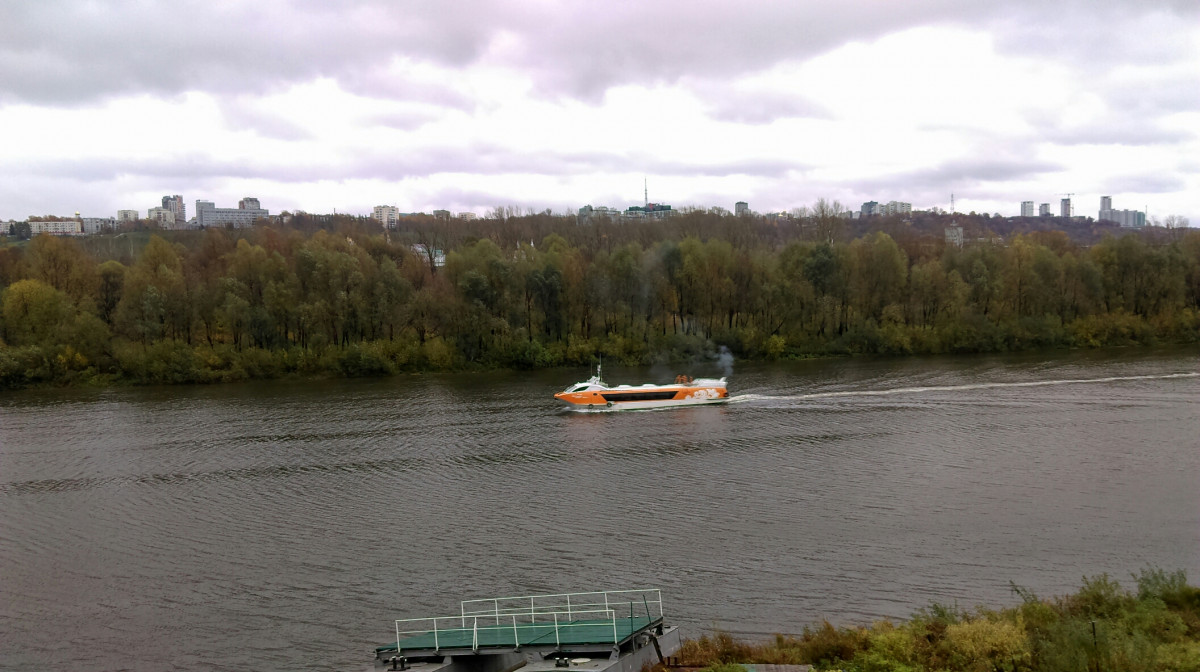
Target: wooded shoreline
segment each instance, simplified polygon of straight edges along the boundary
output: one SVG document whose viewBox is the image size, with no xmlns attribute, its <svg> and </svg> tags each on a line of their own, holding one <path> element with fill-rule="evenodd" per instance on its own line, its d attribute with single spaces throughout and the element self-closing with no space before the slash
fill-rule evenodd
<svg viewBox="0 0 1200 672">
<path fill-rule="evenodd" d="M 1085 247 L 1060 231 L 1033 231 L 1001 241 L 989 236 L 960 248 L 919 229 L 895 223 L 848 240 L 836 222 L 774 222 L 694 212 L 656 223 L 592 222 L 542 215 L 483 222 L 412 221 L 387 232 L 371 220 L 349 218 L 331 223 L 192 231 L 148 231 L 76 239 L 45 236 L 0 248 L 0 388 L 86 384 L 186 384 L 297 376 L 371 376 L 409 372 L 592 365 L 599 358 L 630 365 L 704 360 L 723 346 L 739 359 L 772 360 L 818 356 L 973 353 L 1199 342 L 1200 338 L 1200 231 L 1111 235 Z"/>
</svg>

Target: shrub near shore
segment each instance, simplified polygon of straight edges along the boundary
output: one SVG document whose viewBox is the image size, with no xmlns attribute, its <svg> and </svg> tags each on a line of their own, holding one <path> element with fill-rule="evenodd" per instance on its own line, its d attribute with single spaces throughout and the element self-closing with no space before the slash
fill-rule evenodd
<svg viewBox="0 0 1200 672">
<path fill-rule="evenodd" d="M 844 670 L 848 672 L 1018 672 L 1200 672 L 1200 588 L 1188 585 L 1185 573 L 1149 569 L 1136 576 L 1137 592 L 1127 591 L 1107 575 L 1084 579 L 1078 593 L 1044 600 L 1014 585 L 1022 603 L 1000 610 L 981 608 L 969 612 L 936 604 L 919 611 L 902 624 L 882 620 L 868 627 L 836 627 L 827 622 L 806 629 L 798 636 L 777 635 L 772 641 L 757 643 L 740 641 L 723 632 L 686 641 L 679 654 L 681 664 L 714 672 L 739 672 L 740 663 L 783 664 L 809 664 L 820 670 Z"/>
</svg>

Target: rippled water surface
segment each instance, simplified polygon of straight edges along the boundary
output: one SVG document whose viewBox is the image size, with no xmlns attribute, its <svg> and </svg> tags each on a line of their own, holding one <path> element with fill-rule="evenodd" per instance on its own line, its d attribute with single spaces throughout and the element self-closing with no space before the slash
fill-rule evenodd
<svg viewBox="0 0 1200 672">
<path fill-rule="evenodd" d="M 25 392 L 0 395 L 0 668 L 33 670 L 69 663 L 82 669 L 366 669 L 376 644 L 389 640 L 393 618 L 456 613 L 459 599 L 605 588 L 662 587 L 668 617 L 694 636 L 713 626 L 744 633 L 795 632 L 824 617 L 840 623 L 906 616 L 931 602 L 1011 604 L 1010 581 L 1047 595 L 1075 590 L 1082 576 L 1108 572 L 1121 580 L 1150 565 L 1200 576 L 1200 360 L 1194 349 L 1008 357 L 817 361 L 770 366 L 738 364 L 730 381 L 734 402 L 724 406 L 610 414 L 563 413 L 549 395 L 588 373 L 580 370 L 182 388 Z M 677 371 L 610 369 L 610 383 L 668 382 Z M 692 375 L 720 373 L 713 367 L 696 366 Z"/>
</svg>

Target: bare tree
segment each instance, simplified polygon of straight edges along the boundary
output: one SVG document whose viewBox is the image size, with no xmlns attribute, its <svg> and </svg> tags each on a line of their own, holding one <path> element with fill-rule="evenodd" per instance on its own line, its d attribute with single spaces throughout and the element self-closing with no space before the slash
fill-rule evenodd
<svg viewBox="0 0 1200 672">
<path fill-rule="evenodd" d="M 1188 228 L 1190 223 L 1188 217 L 1172 214 L 1166 216 L 1163 220 L 1162 224 L 1167 231 L 1168 237 L 1172 242 L 1178 241 L 1185 232 L 1181 230 Z"/>
<path fill-rule="evenodd" d="M 847 211 L 838 200 L 829 201 L 820 197 L 810 210 L 813 222 L 815 235 L 819 241 L 831 244 L 841 238 L 845 228 L 844 215 Z"/>
</svg>

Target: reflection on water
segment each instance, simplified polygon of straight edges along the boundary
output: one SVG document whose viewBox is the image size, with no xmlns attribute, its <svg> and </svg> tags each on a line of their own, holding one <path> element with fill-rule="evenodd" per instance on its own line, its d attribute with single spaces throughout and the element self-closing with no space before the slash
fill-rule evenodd
<svg viewBox="0 0 1200 672">
<path fill-rule="evenodd" d="M 664 588 L 668 614 L 694 635 L 713 624 L 742 633 L 796 632 L 821 617 L 843 622 L 906 614 L 929 603 L 1010 603 L 1009 581 L 1048 595 L 1075 589 L 1082 575 L 1107 571 L 1121 579 L 1149 564 L 1200 575 L 1200 522 L 1199 379 L 1194 351 L 1041 356 L 815 361 L 772 366 L 735 364 L 727 405 L 628 413 L 564 413 L 550 396 L 583 372 L 570 370 L 193 388 L 43 391 L 0 395 L 0 657 L 10 669 L 40 669 L 65 659 L 92 668 L 162 669 L 169 666 L 308 669 L 365 668 L 373 645 L 388 639 L 391 619 L 451 612 L 462 597 L 653 586 Z M 671 379 L 676 371 L 609 370 L 613 383 Z M 717 374 L 698 365 L 689 375 Z"/>
</svg>

